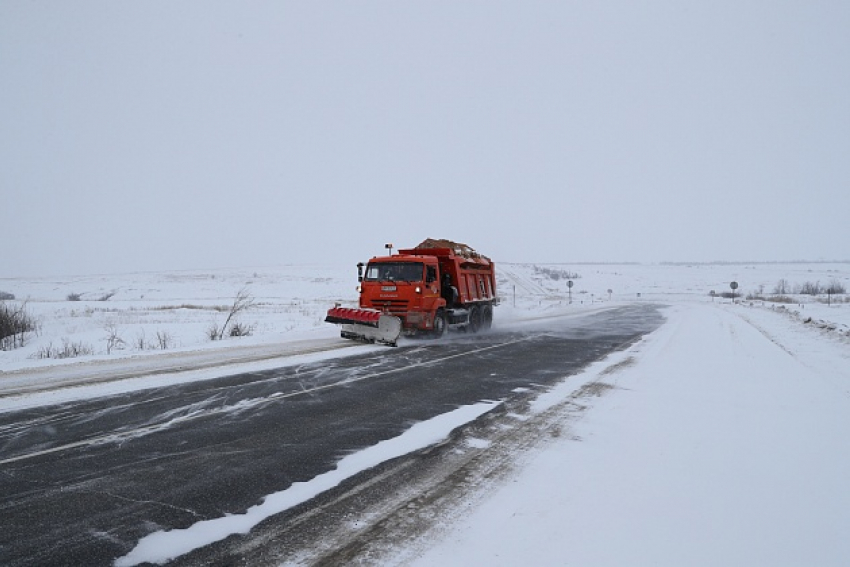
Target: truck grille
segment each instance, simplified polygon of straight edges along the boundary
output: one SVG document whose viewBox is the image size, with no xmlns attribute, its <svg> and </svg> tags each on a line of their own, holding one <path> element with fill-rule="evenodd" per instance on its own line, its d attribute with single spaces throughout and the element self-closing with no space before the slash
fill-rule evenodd
<svg viewBox="0 0 850 567">
<path fill-rule="evenodd" d="M 405 314 L 408 310 L 408 300 L 399 300 L 381 299 L 379 300 L 373 300 L 371 306 L 372 308 L 381 310 L 382 311 L 388 311 L 394 314 Z"/>
</svg>

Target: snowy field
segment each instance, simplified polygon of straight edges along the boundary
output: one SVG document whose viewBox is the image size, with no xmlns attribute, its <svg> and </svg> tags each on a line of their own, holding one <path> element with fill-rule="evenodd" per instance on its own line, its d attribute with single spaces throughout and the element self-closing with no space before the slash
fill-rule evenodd
<svg viewBox="0 0 850 567">
<path fill-rule="evenodd" d="M 667 323 L 642 341 L 595 364 L 538 399 L 536 412 L 562 412 L 564 431 L 519 456 L 511 474 L 471 494 L 430 531 L 381 560 L 388 564 L 449 565 L 483 564 L 654 565 L 850 565 L 850 302 L 845 295 L 793 295 L 793 288 L 809 283 L 850 285 L 850 263 L 718 265 L 560 265 L 498 264 L 501 305 L 496 309 L 494 325 L 512 326 L 527 320 L 575 314 L 633 301 L 664 303 Z M 28 388 L 63 377 L 77 383 L 125 368 L 135 377 L 121 382 L 135 388 L 150 387 L 156 380 L 201 379 L 219 374 L 235 364 L 280 365 L 280 355 L 331 356 L 322 345 L 339 344 L 337 328 L 322 322 L 325 310 L 336 302 L 354 304 L 356 273 L 353 267 L 285 266 L 275 268 L 32 279 L 0 279 L 0 290 L 24 300 L 39 329 L 21 348 L 0 352 L 0 411 L 56 400 L 56 393 L 25 393 Z M 209 329 L 224 325 L 228 309 L 241 289 L 249 292 L 254 304 L 236 317 L 251 335 L 209 340 Z M 201 361 L 208 369 L 146 378 L 143 371 L 166 360 L 179 367 Z M 569 402 L 577 384 L 603 385 L 578 416 Z M 43 354 L 66 344 L 84 345 L 90 353 L 76 358 L 45 358 Z M 71 389 L 79 395 L 101 395 L 121 387 L 112 382 Z M 781 279 L 791 288 L 784 303 L 768 302 Z M 157 546 L 158 557 L 137 553 L 139 561 L 177 555 L 167 544 Z M 709 295 L 728 292 L 731 280 L 739 283 L 738 302 Z M 213 528 L 226 534 L 241 530 L 220 525 L 244 517 L 236 512 Z M 360 460 L 372 466 L 376 457 L 367 449 Z M 439 439 L 446 435 L 445 424 L 433 425 Z M 316 486 L 300 487 L 309 493 L 329 480 L 318 478 Z M 574 281 L 570 302 L 566 280 Z M 352 350 L 386 347 L 356 346 Z"/>
<path fill-rule="evenodd" d="M 338 328 L 323 322 L 325 311 L 335 303 L 356 305 L 356 271 L 354 266 L 297 265 L 266 268 L 22 279 L 0 278 L 0 291 L 16 296 L 8 305 L 24 305 L 37 323 L 38 331 L 26 338 L 24 347 L 0 352 L 0 371 L 73 364 L 84 361 L 132 358 L 168 353 L 277 344 L 299 340 L 335 337 Z M 615 265 L 497 264 L 499 293 L 503 301 L 496 311 L 497 322 L 586 309 L 593 305 L 633 301 L 678 302 L 711 302 L 710 292 L 730 292 L 729 282 L 739 282 L 738 296 L 761 295 L 769 298 L 778 281 L 785 280 L 791 287 L 809 282 L 826 286 L 835 281 L 850 289 L 850 264 L 775 264 L 675 266 L 665 265 Z M 826 306 L 827 296 L 792 295 L 788 309 L 808 317 L 840 324 L 845 332 L 850 324 L 850 303 Z M 230 337 L 228 328 L 223 341 L 210 341 L 210 330 L 222 326 L 239 291 L 246 290 L 254 304 L 233 320 L 249 330 L 250 336 Z M 73 358 L 60 358 L 67 344 L 87 353 Z M 575 274 L 571 305 L 566 280 Z M 834 296 L 838 302 L 848 302 L 849 296 Z"/>
</svg>

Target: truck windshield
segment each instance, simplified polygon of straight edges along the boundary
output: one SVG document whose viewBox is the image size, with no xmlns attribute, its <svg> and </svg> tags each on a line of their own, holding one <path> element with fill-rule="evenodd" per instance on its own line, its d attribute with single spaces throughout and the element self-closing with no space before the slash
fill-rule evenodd
<svg viewBox="0 0 850 567">
<path fill-rule="evenodd" d="M 423 264 L 411 262 L 383 262 L 381 263 L 370 263 L 367 268 L 365 278 L 368 281 L 395 281 L 418 282 L 422 281 L 423 277 Z"/>
</svg>

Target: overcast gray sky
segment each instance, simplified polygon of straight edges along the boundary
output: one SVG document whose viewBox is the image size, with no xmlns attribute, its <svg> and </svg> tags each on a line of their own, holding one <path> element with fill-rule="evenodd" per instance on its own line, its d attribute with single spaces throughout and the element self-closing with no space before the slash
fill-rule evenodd
<svg viewBox="0 0 850 567">
<path fill-rule="evenodd" d="M 315 262 L 352 263 L 383 252 L 384 242 L 410 247 L 427 237 L 459 240 L 498 260 L 518 262 L 848 259 L 850 248 L 850 2 L 842 1 L 471 1 L 383 2 L 39 1 L 4 0 L 0 5 L 0 215 L 3 229 L 0 277 L 170 270 Z"/>
</svg>

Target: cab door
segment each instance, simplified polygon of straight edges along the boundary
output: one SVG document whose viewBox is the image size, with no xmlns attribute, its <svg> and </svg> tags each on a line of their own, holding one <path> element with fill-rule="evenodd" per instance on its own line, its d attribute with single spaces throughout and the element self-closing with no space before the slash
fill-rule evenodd
<svg viewBox="0 0 850 567">
<path fill-rule="evenodd" d="M 422 304 L 423 310 L 433 314 L 439 308 L 445 306 L 445 300 L 441 297 L 440 280 L 440 272 L 436 263 L 432 264 L 428 263 L 425 269 L 425 279 L 422 292 Z"/>
</svg>

